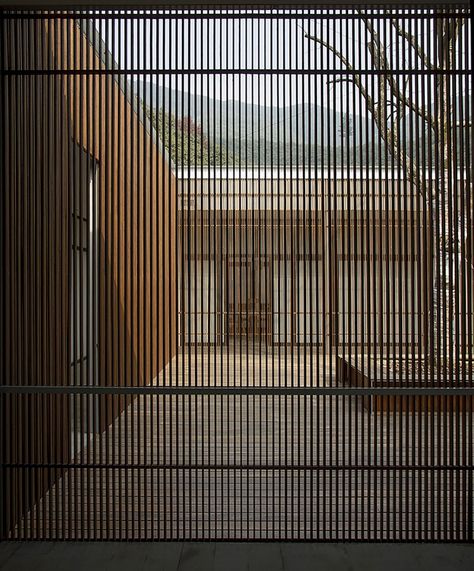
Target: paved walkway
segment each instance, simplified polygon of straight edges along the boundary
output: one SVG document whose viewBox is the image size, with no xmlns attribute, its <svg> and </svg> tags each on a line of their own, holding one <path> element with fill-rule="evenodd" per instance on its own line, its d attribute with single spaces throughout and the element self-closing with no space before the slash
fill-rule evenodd
<svg viewBox="0 0 474 571">
<path fill-rule="evenodd" d="M 0 570 L 5 571 L 83 571 L 262 571 L 391 571 L 471 571 L 474 567 L 474 545 L 440 544 L 356 544 L 234 543 L 90 543 L 86 542 L 72 543 L 37 542 L 33 543 L 0 543 Z"/>
</svg>

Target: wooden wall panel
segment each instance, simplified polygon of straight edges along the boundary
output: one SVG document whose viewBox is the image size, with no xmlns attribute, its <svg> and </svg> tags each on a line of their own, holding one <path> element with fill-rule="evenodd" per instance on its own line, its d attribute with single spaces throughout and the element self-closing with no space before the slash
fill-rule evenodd
<svg viewBox="0 0 474 571">
<path fill-rule="evenodd" d="M 71 324 L 70 303 L 71 203 L 70 172 L 74 167 L 69 158 L 70 144 L 78 144 L 98 165 L 97 193 L 99 242 L 99 324 L 97 385 L 148 385 L 176 351 L 177 325 L 175 243 L 176 198 L 174 177 L 161 153 L 158 139 L 145 127 L 132 97 L 125 94 L 118 79 L 109 75 L 33 74 L 7 76 L 5 98 L 7 121 L 4 135 L 6 197 L 5 256 L 7 281 L 5 293 L 6 321 L 6 384 L 70 385 L 70 360 Z M 2 433 L 8 445 L 4 452 L 5 462 L 68 462 L 70 454 L 69 398 L 11 396 L 3 400 Z M 104 64 L 83 28 L 69 21 L 12 21 L 3 24 L 3 66 L 16 69 L 38 69 L 60 67 L 100 69 Z M 25 512 L 57 478 L 59 472 L 6 470 L 6 483 L 1 492 L 12 497 L 3 527 L 11 530 Z M 98 426 L 102 431 L 126 405 L 112 407 L 112 397 L 103 399 Z M 34 486 L 26 479 L 34 473 Z M 25 490 L 37 490 L 26 498 Z"/>
<path fill-rule="evenodd" d="M 66 123 L 64 119 L 66 106 L 62 85 L 62 78 L 48 75 L 19 75 L 6 76 L 4 86 L 5 118 L 4 140 L 5 210 L 5 308 L 6 347 L 5 383 L 13 385 L 61 385 L 70 366 L 66 331 L 68 326 L 68 195 L 64 191 L 67 187 Z M 2 489 L 5 511 L 4 528 L 12 529 L 22 515 L 60 475 L 61 470 L 27 469 L 22 464 L 68 461 L 69 455 L 68 408 L 61 397 L 12 395 L 5 398 L 2 419 L 2 437 L 6 447 L 2 460 L 8 464 L 19 464 L 19 469 L 5 469 L 6 482 Z M 47 66 L 50 61 L 48 40 L 42 24 L 33 22 L 3 23 L 3 65 L 23 70 L 38 64 Z"/>
</svg>

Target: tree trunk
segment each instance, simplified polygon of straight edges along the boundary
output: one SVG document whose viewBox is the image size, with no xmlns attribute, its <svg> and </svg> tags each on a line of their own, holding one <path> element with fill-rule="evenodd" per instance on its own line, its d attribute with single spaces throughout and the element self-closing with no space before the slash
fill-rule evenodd
<svg viewBox="0 0 474 571">
<path fill-rule="evenodd" d="M 459 370 L 460 364 L 454 362 L 455 334 L 460 318 L 457 300 L 459 285 L 464 279 L 465 273 L 464 265 L 469 263 L 467 259 L 463 259 L 463 247 L 468 235 L 467 221 L 462 219 L 463 213 L 453 211 L 453 220 L 449 221 L 449 216 L 437 204 L 433 209 L 433 221 L 439 220 L 437 227 L 432 225 L 432 242 L 434 246 L 432 260 L 432 288 L 430 306 L 430 322 L 431 326 L 428 351 L 429 358 L 435 378 L 445 369 L 453 379 Z M 460 191 L 453 180 L 453 194 Z M 466 345 L 466 339 L 460 342 Z"/>
<path fill-rule="evenodd" d="M 436 381 L 445 370 L 451 378 L 457 368 L 453 366 L 454 326 L 457 321 L 456 310 L 456 295 L 457 289 L 456 278 L 462 271 L 461 257 L 462 242 L 460 218 L 454 210 L 454 196 L 460 191 L 457 184 L 457 157 L 456 146 L 457 138 L 454 130 L 451 82 L 450 76 L 442 74 L 436 77 L 436 120 L 434 128 L 435 143 L 437 147 L 435 157 L 441 179 L 436 182 L 437 192 L 431 207 L 431 226 L 433 250 L 432 268 L 432 290 L 430 318 L 431 323 L 428 353 L 431 366 L 431 373 Z M 436 25 L 436 42 L 438 70 L 453 70 L 455 62 L 455 45 L 458 34 L 459 21 L 451 19 L 439 19 Z"/>
<path fill-rule="evenodd" d="M 391 72 L 391 48 L 384 45 L 383 38 L 369 18 L 362 17 L 370 38 L 366 46 L 375 69 L 388 72 L 379 75 L 375 98 L 366 87 L 360 74 L 354 74 L 351 80 L 360 92 L 389 152 L 403 169 L 406 179 L 414 185 L 424 201 L 430 223 L 430 254 L 433 262 L 430 273 L 431 287 L 428 314 L 428 338 L 424 345 L 425 357 L 431 364 L 430 378 L 439 379 L 442 368 L 453 378 L 459 364 L 453 363 L 454 331 L 459 316 L 455 315 L 457 292 L 457 275 L 462 279 L 464 262 L 462 258 L 463 244 L 467 236 L 467 226 L 455 210 L 455 197 L 459 198 L 460 187 L 457 183 L 458 152 L 456 148 L 457 140 L 454 123 L 451 87 L 452 75 L 440 73 L 435 76 L 435 114 L 430 113 L 431 100 L 419 106 L 415 100 L 407 97 L 399 81 Z M 395 21 L 394 25 L 398 35 L 406 40 L 422 60 L 425 68 L 440 71 L 449 71 L 455 69 L 456 57 L 456 45 L 463 20 L 458 18 L 438 18 L 435 25 L 434 36 L 435 63 L 425 52 L 417 37 L 406 31 Z M 418 165 L 415 157 L 408 155 L 400 135 L 400 126 L 407 113 L 412 113 L 415 121 L 421 120 L 435 142 L 436 188 L 432 196 L 432 165 L 427 163 L 426 156 Z M 324 39 L 306 33 L 306 36 L 331 51 L 347 69 L 353 70 L 349 58 Z M 388 114 L 389 104 L 393 110 Z"/>
</svg>

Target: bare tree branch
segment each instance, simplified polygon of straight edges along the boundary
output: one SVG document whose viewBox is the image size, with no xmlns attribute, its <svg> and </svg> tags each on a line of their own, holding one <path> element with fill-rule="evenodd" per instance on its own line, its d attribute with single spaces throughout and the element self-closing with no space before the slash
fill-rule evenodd
<svg viewBox="0 0 474 571">
<path fill-rule="evenodd" d="M 399 104 L 412 109 L 412 102 L 406 99 L 391 71 L 384 47 L 379 35 L 367 18 L 362 18 L 371 37 L 371 41 L 367 45 L 368 50 L 372 57 L 373 63 L 377 70 L 390 72 L 379 77 L 378 86 L 379 95 L 375 113 L 373 115 L 382 138 L 387 144 L 393 157 L 398 157 L 407 177 L 417 188 L 424 201 L 427 199 L 426 185 L 420 174 L 420 170 L 414 158 L 409 156 L 404 152 L 399 143 L 399 129 L 398 125 L 403 115 L 398 112 L 396 121 L 392 119 L 392 129 L 387 117 L 388 97 L 388 86 Z"/>
<path fill-rule="evenodd" d="M 399 36 L 405 39 L 414 50 L 419 58 L 422 60 L 426 68 L 430 70 L 436 69 L 436 66 L 432 64 L 429 58 L 420 45 L 417 38 L 412 34 L 411 34 L 400 26 L 395 18 L 391 18 L 391 23 L 394 28 Z"/>
<path fill-rule="evenodd" d="M 411 111 L 417 115 L 426 122 L 431 129 L 435 129 L 435 122 L 434 118 L 424 106 L 418 107 L 415 102 L 406 96 L 403 89 L 401 89 L 395 76 L 389 73 L 386 77 L 391 90 L 392 95 Z M 370 21 L 366 18 L 362 18 L 369 33 L 371 34 L 372 42 L 369 42 L 368 47 L 373 59 L 375 65 L 377 69 L 391 71 L 391 67 L 387 57 L 385 48 L 380 39 L 379 35 Z"/>
<path fill-rule="evenodd" d="M 427 117 L 410 101 L 405 97 L 394 77 L 389 74 L 380 77 L 379 86 L 379 100 L 377 106 L 363 84 L 359 74 L 355 74 L 350 78 L 332 80 L 336 82 L 346 80 L 354 83 L 366 101 L 368 110 L 372 114 L 383 139 L 394 154 L 399 157 L 401 163 L 410 181 L 418 188 L 421 195 L 426 198 L 426 187 L 419 175 L 419 169 L 401 148 L 398 142 L 398 128 L 389 128 L 388 119 L 386 113 L 386 109 L 388 101 L 386 85 L 388 84 L 400 103 L 418 113 L 427 122 Z M 369 43 L 368 48 L 377 69 L 381 70 L 385 69 L 389 70 L 387 58 L 382 55 L 382 47 L 378 35 L 369 21 L 363 18 L 372 39 Z M 305 33 L 305 37 L 324 47 L 333 53 L 349 71 L 353 70 L 353 66 L 345 56 L 331 44 L 321 38 Z"/>
<path fill-rule="evenodd" d="M 434 118 L 425 107 L 419 107 L 409 98 L 404 94 L 404 90 L 400 89 L 397 81 L 392 74 L 388 78 L 393 96 L 409 109 L 421 118 L 434 130 Z M 330 51 L 345 65 L 348 70 L 353 70 L 352 66 L 344 55 L 332 45 L 318 37 L 305 33 L 305 37 L 321 45 Z M 356 85 L 367 102 L 372 99 L 367 92 L 363 85 L 359 74 L 355 74 L 353 83 Z M 364 19 L 369 31 L 373 37 L 376 33 L 371 24 Z M 387 58 L 384 56 L 383 68 L 389 70 L 390 68 Z M 378 49 L 380 55 L 383 49 Z M 382 65 L 377 68 L 382 70 Z M 378 37 L 375 41 L 378 41 Z"/>
<path fill-rule="evenodd" d="M 306 32 L 305 33 L 305 37 L 324 47 L 333 53 L 349 71 L 353 71 L 354 68 L 347 58 L 338 50 L 333 46 L 324 40 L 316 36 L 313 36 Z M 361 80 L 361 76 L 359 74 L 355 74 L 350 78 L 346 78 L 355 84 L 366 101 L 369 112 L 373 113 L 375 109 L 373 99 L 367 91 Z"/>
</svg>

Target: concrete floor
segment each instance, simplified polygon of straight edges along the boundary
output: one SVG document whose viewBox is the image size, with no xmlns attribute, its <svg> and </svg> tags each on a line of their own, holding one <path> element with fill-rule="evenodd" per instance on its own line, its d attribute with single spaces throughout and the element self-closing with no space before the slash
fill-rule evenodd
<svg viewBox="0 0 474 571">
<path fill-rule="evenodd" d="M 115 571 L 129 570 L 138 571 L 200 571 L 223 570 L 227 571 L 242 570 L 269 571 L 302 570 L 369 571 L 374 570 L 393 571 L 458 571 L 474 569 L 474 544 L 393 544 L 382 543 L 370 544 L 342 543 L 336 544 L 254 543 L 146 543 L 34 542 L 30 543 L 6 542 L 0 545 L 0 569 L 7 571 L 45 570 L 64 571 L 86 570 Z"/>
</svg>

